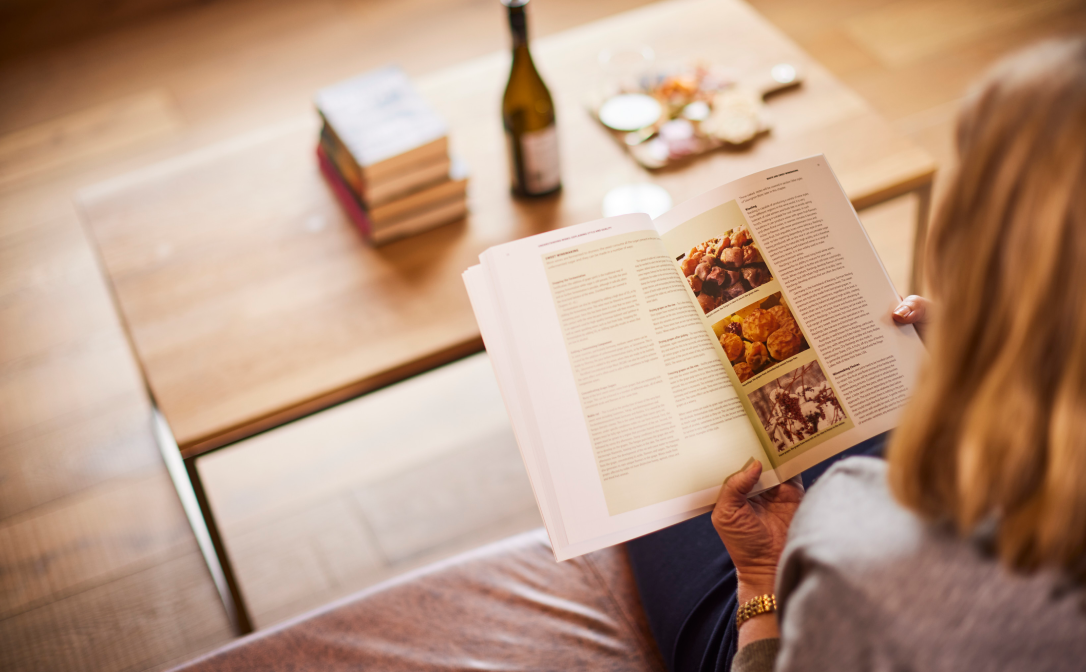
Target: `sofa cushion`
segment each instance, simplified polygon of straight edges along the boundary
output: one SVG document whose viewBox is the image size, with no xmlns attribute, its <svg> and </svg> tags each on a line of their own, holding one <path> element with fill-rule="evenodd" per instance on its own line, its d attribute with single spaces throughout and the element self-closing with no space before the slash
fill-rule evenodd
<svg viewBox="0 0 1086 672">
<path fill-rule="evenodd" d="M 561 563 L 556 563 L 543 530 L 536 530 L 484 547 L 397 578 L 293 620 L 246 637 L 176 669 L 190 672 L 249 670 L 538 670 L 542 669 L 665 670 L 645 619 L 624 547 L 609 548 Z"/>
</svg>

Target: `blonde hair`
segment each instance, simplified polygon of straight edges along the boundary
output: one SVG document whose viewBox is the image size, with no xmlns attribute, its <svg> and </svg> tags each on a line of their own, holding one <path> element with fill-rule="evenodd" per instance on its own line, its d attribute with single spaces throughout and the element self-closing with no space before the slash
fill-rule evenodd
<svg viewBox="0 0 1086 672">
<path fill-rule="evenodd" d="M 996 65 L 970 95 L 960 115 L 957 132 L 959 163 L 931 226 L 926 260 L 935 312 L 927 337 L 931 356 L 888 452 L 891 491 L 903 504 L 931 520 L 950 520 L 964 536 L 986 522 L 995 523 L 995 549 L 1011 568 L 1029 571 L 1042 567 L 1062 568 L 1080 580 L 1086 577 L 1086 206 L 1086 38 L 1043 43 Z"/>
</svg>

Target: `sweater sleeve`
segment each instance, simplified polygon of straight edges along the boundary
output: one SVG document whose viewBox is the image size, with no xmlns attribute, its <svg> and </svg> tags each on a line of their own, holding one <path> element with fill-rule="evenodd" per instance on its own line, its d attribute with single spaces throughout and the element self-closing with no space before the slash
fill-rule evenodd
<svg viewBox="0 0 1086 672">
<path fill-rule="evenodd" d="M 881 555 L 893 555 L 889 547 L 900 543 L 902 525 L 894 517 L 896 510 L 885 487 L 885 463 L 871 458 L 851 458 L 832 467 L 810 491 L 795 517 L 778 569 L 776 590 L 782 643 L 775 669 L 779 672 L 802 670 L 831 669 L 842 672 L 887 669 L 882 638 L 888 625 L 881 610 L 871 602 L 856 572 L 865 557 L 872 556 L 872 540 L 887 528 L 897 532 L 891 543 L 883 542 L 877 552 Z M 857 510 L 865 511 L 858 521 Z"/>
<path fill-rule="evenodd" d="M 739 650 L 733 659 L 731 668 L 732 672 L 773 672 L 780 646 L 780 639 L 774 638 L 757 640 L 748 644 Z"/>
<path fill-rule="evenodd" d="M 884 669 L 877 664 L 870 645 L 871 628 L 878 627 L 862 600 L 831 570 L 809 567 L 804 573 L 794 572 L 783 575 L 795 581 L 793 585 L 778 585 L 778 599 L 781 605 L 779 615 L 782 638 L 752 641 L 736 653 L 732 666 L 733 672 L 790 672 L 831 669 L 838 672 Z"/>
<path fill-rule="evenodd" d="M 827 669 L 843 672 L 884 669 L 873 645 L 873 637 L 881 626 L 877 613 L 857 591 L 833 569 L 805 560 L 800 553 L 792 553 L 782 565 L 778 580 L 779 619 L 782 636 L 780 652 L 774 669 L 778 672 Z"/>
</svg>

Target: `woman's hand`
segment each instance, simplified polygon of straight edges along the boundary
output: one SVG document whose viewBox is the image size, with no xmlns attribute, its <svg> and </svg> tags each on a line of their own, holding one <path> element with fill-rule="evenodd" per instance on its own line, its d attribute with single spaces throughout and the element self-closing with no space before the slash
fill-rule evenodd
<svg viewBox="0 0 1086 672">
<path fill-rule="evenodd" d="M 740 602 L 760 594 L 773 593 L 777 567 L 786 539 L 790 524 L 804 494 L 802 482 L 798 477 L 748 499 L 746 495 L 754 488 L 762 472 L 761 463 L 754 461 L 751 465 L 726 479 L 722 487 L 712 515 L 712 522 L 725 545 L 737 570 Z"/>
<path fill-rule="evenodd" d="M 924 335 L 923 333 L 927 325 L 930 311 L 930 300 L 917 295 L 910 295 L 902 300 L 892 314 L 893 320 L 900 325 L 913 324 L 922 339 Z"/>
</svg>

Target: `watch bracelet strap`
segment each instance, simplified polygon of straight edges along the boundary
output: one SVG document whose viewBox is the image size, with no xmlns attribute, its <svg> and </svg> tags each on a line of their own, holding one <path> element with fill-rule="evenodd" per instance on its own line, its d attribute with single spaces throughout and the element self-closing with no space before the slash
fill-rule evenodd
<svg viewBox="0 0 1086 672">
<path fill-rule="evenodd" d="M 749 619 L 759 615 L 775 612 L 777 608 L 775 595 L 771 594 L 766 594 L 752 598 L 738 607 L 736 615 L 736 626 L 737 628 Z"/>
</svg>

